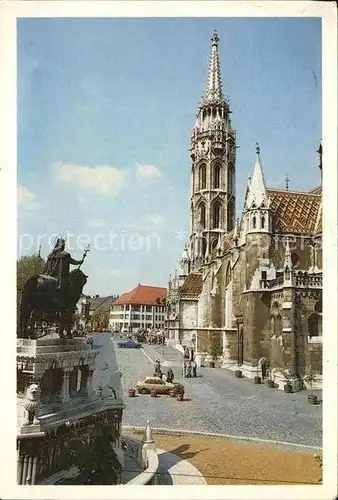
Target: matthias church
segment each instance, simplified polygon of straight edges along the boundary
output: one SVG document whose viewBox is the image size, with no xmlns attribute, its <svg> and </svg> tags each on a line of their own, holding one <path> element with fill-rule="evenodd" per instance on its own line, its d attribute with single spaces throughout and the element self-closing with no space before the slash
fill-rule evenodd
<svg viewBox="0 0 338 500">
<path fill-rule="evenodd" d="M 225 369 L 242 371 L 243 376 L 265 378 L 269 368 L 273 372 L 276 383 L 281 389 L 286 378 L 292 381 L 294 390 L 300 389 L 305 373 L 311 368 L 316 371 L 319 387 L 321 383 L 322 361 L 322 185 L 304 192 L 268 187 L 265 181 L 259 144 L 253 152 L 254 169 L 247 186 L 241 217 L 236 220 L 236 132 L 232 123 L 230 105 L 222 90 L 218 35 L 215 30 L 212 37 L 210 63 L 205 91 L 197 112 L 196 122 L 192 130 L 190 148 L 191 162 L 190 235 L 174 274 L 168 280 L 168 314 L 166 326 L 171 346 L 194 348 L 198 364 L 216 360 Z M 322 169 L 322 146 L 318 150 L 320 176 Z"/>
</svg>

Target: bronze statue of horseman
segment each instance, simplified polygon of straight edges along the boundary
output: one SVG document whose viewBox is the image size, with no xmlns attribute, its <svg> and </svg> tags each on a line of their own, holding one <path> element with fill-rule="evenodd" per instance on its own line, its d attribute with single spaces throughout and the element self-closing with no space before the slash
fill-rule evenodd
<svg viewBox="0 0 338 500">
<path fill-rule="evenodd" d="M 65 240 L 62 238 L 58 238 L 52 251 L 49 255 L 41 274 L 33 276 L 27 280 L 22 293 L 19 317 L 19 327 L 18 336 L 22 338 L 37 338 L 36 325 L 44 322 L 48 327 L 55 323 L 57 326 L 57 331 L 61 337 L 71 337 L 71 332 L 73 317 L 77 303 L 80 298 L 83 288 L 87 280 L 87 276 L 82 272 L 80 268 L 89 249 L 85 250 L 82 259 L 78 261 L 72 258 L 70 254 L 65 248 Z M 79 267 L 70 272 L 70 265 L 76 265 Z"/>
</svg>

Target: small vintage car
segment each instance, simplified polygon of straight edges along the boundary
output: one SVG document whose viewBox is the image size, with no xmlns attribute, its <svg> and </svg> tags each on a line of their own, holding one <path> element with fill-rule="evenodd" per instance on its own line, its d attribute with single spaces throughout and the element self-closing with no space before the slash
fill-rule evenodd
<svg viewBox="0 0 338 500">
<path fill-rule="evenodd" d="M 135 348 L 137 349 L 142 348 L 142 344 L 139 342 L 132 340 L 124 340 L 126 341 L 121 341 L 117 342 L 117 346 L 120 348 Z"/>
<path fill-rule="evenodd" d="M 176 386 L 181 384 L 172 383 L 166 382 L 160 378 L 154 376 L 150 376 L 136 383 L 136 388 L 140 394 L 145 394 L 149 393 L 153 390 L 158 394 L 168 394 L 170 390 L 175 390 Z"/>
</svg>

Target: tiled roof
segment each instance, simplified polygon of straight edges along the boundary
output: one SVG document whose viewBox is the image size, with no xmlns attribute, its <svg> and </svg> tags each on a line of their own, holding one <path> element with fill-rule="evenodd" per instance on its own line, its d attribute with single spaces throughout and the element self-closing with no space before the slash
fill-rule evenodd
<svg viewBox="0 0 338 500">
<path fill-rule="evenodd" d="M 202 275 L 198 273 L 190 273 L 186 278 L 183 284 L 180 288 L 180 294 L 185 296 L 194 297 L 198 297 L 202 291 Z"/>
<path fill-rule="evenodd" d="M 116 297 L 109 296 L 107 297 L 97 297 L 90 299 L 90 311 L 93 312 L 98 313 L 102 313 L 109 312 L 111 305 L 116 301 Z"/>
<path fill-rule="evenodd" d="M 309 191 L 310 194 L 315 194 L 322 195 L 322 185 L 320 185 L 315 188 Z"/>
<path fill-rule="evenodd" d="M 159 301 L 161 301 L 166 298 L 167 292 L 167 288 L 147 286 L 139 284 L 139 285 L 129 292 L 122 294 L 114 303 L 114 305 L 158 305 Z"/>
<path fill-rule="evenodd" d="M 313 233 L 315 229 L 321 202 L 321 195 L 319 194 L 296 192 L 284 190 L 270 189 L 266 189 L 271 200 L 271 206 L 273 213 L 274 227 L 274 231 L 282 233 Z"/>
</svg>

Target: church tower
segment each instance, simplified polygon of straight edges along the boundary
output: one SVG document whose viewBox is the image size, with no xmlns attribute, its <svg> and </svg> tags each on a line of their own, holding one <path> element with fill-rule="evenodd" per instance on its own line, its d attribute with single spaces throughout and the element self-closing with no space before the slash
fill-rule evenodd
<svg viewBox="0 0 338 500">
<path fill-rule="evenodd" d="M 189 253 L 191 264 L 191 270 L 199 270 L 206 262 L 206 257 L 216 248 L 221 235 L 233 230 L 235 222 L 235 168 L 236 136 L 235 131 L 231 126 L 229 101 L 223 96 L 218 41 L 220 40 L 215 30 L 212 37 L 211 55 L 206 87 L 201 103 L 198 108 L 196 122 L 192 130 L 191 143 L 191 208 Z"/>
</svg>

